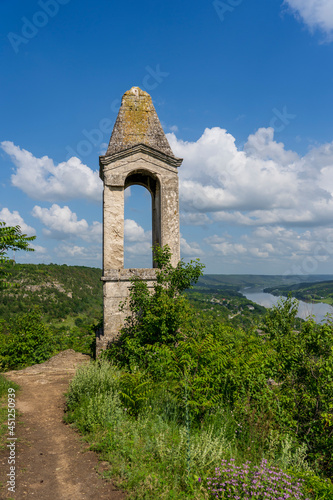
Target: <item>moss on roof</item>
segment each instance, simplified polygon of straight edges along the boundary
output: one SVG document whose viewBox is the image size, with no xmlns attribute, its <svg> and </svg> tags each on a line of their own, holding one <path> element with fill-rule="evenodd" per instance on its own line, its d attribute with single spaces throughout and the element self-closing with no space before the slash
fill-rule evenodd
<svg viewBox="0 0 333 500">
<path fill-rule="evenodd" d="M 174 156 L 163 130 L 149 94 L 138 87 L 133 87 L 123 95 L 122 102 L 114 128 L 111 137 L 106 156 L 109 156 L 139 144 L 144 144 L 160 151 L 170 156 Z"/>
</svg>

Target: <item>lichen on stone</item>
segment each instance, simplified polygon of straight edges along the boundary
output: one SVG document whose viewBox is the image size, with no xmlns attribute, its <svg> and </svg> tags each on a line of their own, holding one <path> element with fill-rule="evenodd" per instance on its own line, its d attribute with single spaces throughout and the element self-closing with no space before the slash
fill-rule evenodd
<svg viewBox="0 0 333 500">
<path fill-rule="evenodd" d="M 158 150 L 170 156 L 174 156 L 159 120 L 150 95 L 138 87 L 133 87 L 123 95 L 122 102 L 114 128 L 111 137 L 107 152 L 105 156 L 109 156 L 139 144 L 143 144 Z"/>
</svg>

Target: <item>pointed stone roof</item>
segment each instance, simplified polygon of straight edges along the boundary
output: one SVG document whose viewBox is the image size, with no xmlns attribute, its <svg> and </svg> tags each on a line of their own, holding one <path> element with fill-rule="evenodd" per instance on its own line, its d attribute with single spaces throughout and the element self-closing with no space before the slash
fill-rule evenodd
<svg viewBox="0 0 333 500">
<path fill-rule="evenodd" d="M 123 95 L 121 106 L 114 127 L 105 157 L 108 157 L 139 145 L 143 145 L 158 151 L 170 157 L 175 158 L 161 125 L 151 98 L 149 94 L 138 87 L 133 87 Z"/>
</svg>

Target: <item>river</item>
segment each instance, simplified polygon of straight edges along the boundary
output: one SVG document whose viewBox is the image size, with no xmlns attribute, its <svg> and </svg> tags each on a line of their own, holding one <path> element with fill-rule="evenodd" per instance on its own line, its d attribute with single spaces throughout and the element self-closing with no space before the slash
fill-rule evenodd
<svg viewBox="0 0 333 500">
<path fill-rule="evenodd" d="M 320 323 L 323 319 L 324 320 L 327 313 L 333 315 L 333 307 L 325 303 L 307 303 L 299 300 L 299 307 L 297 316 L 305 320 L 309 315 L 314 315 L 316 323 Z M 239 291 L 246 297 L 246 298 L 254 302 L 267 308 L 269 308 L 277 304 L 282 297 L 275 296 L 269 293 L 265 293 L 262 289 L 254 288 L 246 288 Z"/>
</svg>

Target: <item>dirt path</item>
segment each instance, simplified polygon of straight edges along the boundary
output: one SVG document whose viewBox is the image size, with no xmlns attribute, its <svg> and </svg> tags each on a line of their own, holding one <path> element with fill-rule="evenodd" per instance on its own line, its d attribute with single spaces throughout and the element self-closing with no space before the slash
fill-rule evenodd
<svg viewBox="0 0 333 500">
<path fill-rule="evenodd" d="M 16 407 L 21 413 L 16 429 L 16 490 L 14 494 L 7 490 L 7 482 L 9 449 L 0 452 L 0 500 L 11 498 L 18 500 L 32 499 L 45 500 L 124 500 L 126 495 L 116 490 L 111 483 L 103 480 L 96 470 L 101 471 L 106 464 L 99 463 L 96 454 L 88 450 L 73 429 L 62 421 L 65 403 L 64 393 L 78 365 L 88 361 L 88 357 L 69 350 L 61 353 L 42 364 L 19 371 L 8 372 L 6 376 L 20 385 L 21 389 L 18 395 Z"/>
</svg>

